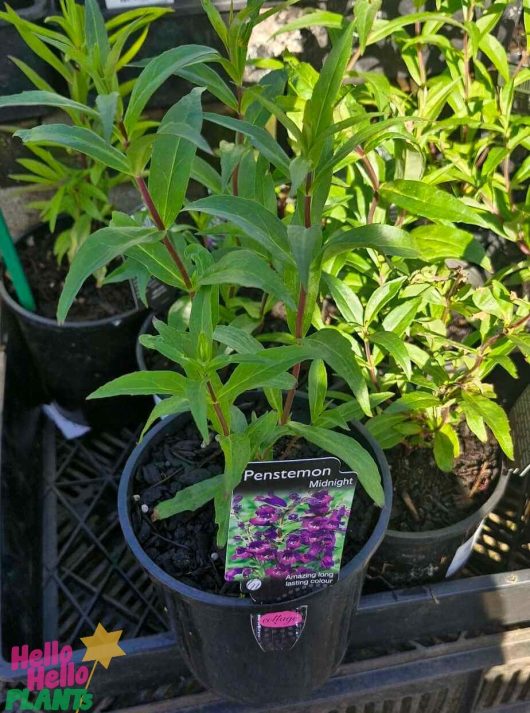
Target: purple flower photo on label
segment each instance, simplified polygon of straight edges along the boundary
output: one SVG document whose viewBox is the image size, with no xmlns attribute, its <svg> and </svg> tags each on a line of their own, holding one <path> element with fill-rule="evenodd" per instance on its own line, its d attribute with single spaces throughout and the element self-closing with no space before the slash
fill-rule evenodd
<svg viewBox="0 0 530 713">
<path fill-rule="evenodd" d="M 276 493 L 272 490 L 264 493 L 251 493 L 235 496 L 232 503 L 226 558 L 225 579 L 229 581 L 245 580 L 251 578 L 287 579 L 292 575 L 307 575 L 323 573 L 338 573 L 351 505 L 351 491 L 338 488 L 330 488 L 304 493 Z"/>
</svg>

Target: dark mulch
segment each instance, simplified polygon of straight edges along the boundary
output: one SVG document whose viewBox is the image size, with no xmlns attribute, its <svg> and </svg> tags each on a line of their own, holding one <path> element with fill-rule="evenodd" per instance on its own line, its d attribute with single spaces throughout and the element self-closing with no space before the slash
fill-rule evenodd
<svg viewBox="0 0 530 713">
<path fill-rule="evenodd" d="M 490 495 L 500 474 L 501 464 L 499 447 L 491 436 L 486 444 L 481 443 L 465 426 L 460 428 L 461 453 L 452 473 L 445 473 L 436 466 L 432 451 L 427 448 L 408 449 L 403 446 L 399 446 L 386 453 L 391 469 L 395 494 L 390 528 L 402 531 L 426 531 L 448 526 L 460 521 L 481 506 Z"/>
</svg>

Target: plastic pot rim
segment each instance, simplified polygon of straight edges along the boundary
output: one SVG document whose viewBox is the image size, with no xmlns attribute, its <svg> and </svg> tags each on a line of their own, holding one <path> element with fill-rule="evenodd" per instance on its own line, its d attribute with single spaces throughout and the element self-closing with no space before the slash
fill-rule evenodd
<svg viewBox="0 0 530 713">
<path fill-rule="evenodd" d="M 240 598 L 206 592 L 183 583 L 168 574 L 150 558 L 140 544 L 132 527 L 129 509 L 129 485 L 134 477 L 140 457 L 162 431 L 169 430 L 177 420 L 189 419 L 189 414 L 179 414 L 163 420 L 154 427 L 134 449 L 126 462 L 120 481 L 118 491 L 118 516 L 125 539 L 134 556 L 152 577 L 167 588 L 189 599 L 198 600 L 205 604 L 229 608 L 237 608 L 241 610 L 252 610 L 259 606 L 250 597 Z M 362 424 L 351 422 L 350 427 L 359 433 L 369 445 L 380 468 L 385 498 L 385 503 L 380 510 L 376 523 L 368 539 L 360 550 L 341 570 L 338 582 L 330 586 L 337 586 L 342 579 L 363 568 L 381 543 L 386 533 L 391 511 L 393 494 L 390 470 L 382 450 Z M 314 594 L 325 590 L 317 590 L 295 598 L 272 604 L 264 605 L 276 609 L 282 609 L 294 602 L 299 606 Z"/>
<path fill-rule="evenodd" d="M 135 347 L 135 354 L 137 365 L 141 371 L 148 371 L 147 365 L 145 360 L 144 353 L 145 348 L 140 341 L 140 337 L 146 334 L 149 334 L 149 329 L 157 315 L 153 312 L 150 312 L 142 323 L 142 324 L 138 333 L 138 338 Z"/>
<path fill-rule="evenodd" d="M 385 539 L 401 541 L 403 543 L 407 541 L 420 540 L 425 543 L 438 540 L 461 533 L 465 533 L 468 529 L 485 518 L 496 506 L 504 494 L 511 473 L 510 469 L 506 468 L 503 463 L 502 471 L 499 477 L 492 493 L 486 501 L 479 508 L 468 515 L 463 519 L 451 525 L 436 529 L 423 531 L 405 532 L 388 528 Z"/>
<path fill-rule="evenodd" d="M 13 311 L 17 313 L 29 322 L 34 322 L 41 325 L 61 329 L 82 329 L 97 328 L 107 325 L 111 325 L 133 316 L 145 310 L 144 306 L 135 307 L 130 310 L 106 317 L 93 320 L 83 320 L 69 321 L 61 323 L 54 319 L 48 318 L 26 309 L 15 299 L 10 295 L 5 285 L 4 267 L 2 262 L 2 273 L 0 277 L 0 299 Z M 40 223 L 26 231 L 14 240 L 15 244 L 20 241 L 46 226 L 44 223 Z"/>
</svg>

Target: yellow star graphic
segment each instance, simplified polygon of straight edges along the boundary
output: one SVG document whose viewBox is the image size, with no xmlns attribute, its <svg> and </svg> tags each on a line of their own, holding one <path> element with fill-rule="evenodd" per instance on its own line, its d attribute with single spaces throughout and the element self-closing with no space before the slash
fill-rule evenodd
<svg viewBox="0 0 530 713">
<path fill-rule="evenodd" d="M 98 623 L 95 631 L 92 636 L 81 638 L 82 643 L 86 646 L 86 651 L 82 661 L 95 661 L 94 667 L 99 662 L 106 670 L 109 666 L 111 661 L 114 657 L 118 657 L 126 655 L 124 650 L 117 644 L 124 630 L 107 632 L 101 623 Z"/>
</svg>

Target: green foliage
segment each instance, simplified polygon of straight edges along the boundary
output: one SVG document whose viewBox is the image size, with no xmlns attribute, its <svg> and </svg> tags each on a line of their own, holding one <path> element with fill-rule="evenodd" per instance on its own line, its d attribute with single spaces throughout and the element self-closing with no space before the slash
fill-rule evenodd
<svg viewBox="0 0 530 713">
<path fill-rule="evenodd" d="M 230 496 L 248 460 L 270 458 L 280 438 L 304 438 L 359 471 L 360 484 L 379 506 L 384 502 L 381 480 L 374 458 L 347 433 L 350 419 L 367 417 L 367 427 L 383 446 L 431 447 L 439 467 L 449 471 L 459 452 L 458 429 L 464 421 L 483 440 L 491 430 L 508 457 L 513 456 L 507 421 L 486 378 L 497 365 L 514 372 L 510 354 L 517 347 L 528 353 L 528 303 L 505 286 L 504 277 L 482 273 L 483 285 L 479 290 L 468 280 L 468 262 L 490 271 L 491 262 L 472 232 L 474 225 L 509 238 L 510 224 L 493 215 L 480 194 L 458 189 L 464 170 L 458 160 L 453 167 L 433 165 L 429 145 L 462 128 L 438 117 L 447 106 L 475 132 L 475 113 L 454 99 L 462 71 L 444 42 L 434 42 L 447 54 L 448 75 L 427 87 L 417 53 L 416 22 L 425 34 L 420 44 L 442 36 L 444 23 L 468 34 L 468 50 L 494 57 L 502 77 L 505 69 L 496 42 L 482 41 L 496 17 L 486 12 L 477 32 L 451 17 L 442 1 L 436 13 L 421 13 L 389 22 L 377 19 L 378 1 L 357 2 L 352 20 L 319 11 L 302 15 L 300 24 L 317 19 L 333 29 L 332 48 L 319 71 L 290 56 L 255 87 L 243 83 L 251 30 L 275 9 L 261 13 L 262 0 L 253 0 L 242 11 L 222 17 L 210 0 L 203 0 L 204 9 L 223 47 L 221 54 L 199 46 L 176 47 L 146 63 L 127 103 L 110 99 L 115 88 L 108 86 L 96 106 L 98 119 L 85 110 L 85 121 L 100 121 L 100 134 L 91 126 L 44 128 L 21 134 L 27 142 L 34 136 L 60 147 L 72 148 L 116 171 L 116 180 L 134 179 L 145 208 L 133 217 L 114 212 L 109 228 L 94 232 L 74 257 L 57 314 L 62 321 L 88 275 L 120 257 L 124 262 L 108 279 L 133 279 L 145 286 L 151 275 L 182 291 L 166 321 L 155 322 L 155 334 L 143 336 L 142 344 L 176 363 L 174 373 L 130 374 L 97 390 L 93 398 L 129 393 L 167 396 L 153 410 L 146 427 L 170 413 L 189 413 L 205 443 L 216 438 L 224 459 L 224 472 L 154 508 L 157 519 L 214 501 L 219 544 L 226 540 Z M 360 82 L 344 82 L 367 46 L 394 32 L 410 72 L 418 81 L 418 91 L 412 98 L 381 80 L 359 74 Z M 152 93 L 174 72 L 197 85 L 154 126 L 142 122 L 141 113 Z M 307 387 L 310 422 L 301 424 L 291 413 L 295 389 Z M 234 135 L 212 150 L 200 134 L 205 124 L 216 124 Z M 92 22 L 95 61 L 104 62 L 108 51 L 97 22 Z M 495 173 L 516 140 L 513 134 L 483 169 Z M 226 112 L 203 112 L 204 87 L 226 104 Z M 209 195 L 187 203 L 186 192 L 190 177 L 199 182 Z M 465 339 L 458 340 L 451 331 L 455 315 L 469 326 Z M 264 394 L 256 413 L 242 405 L 256 389 Z M 277 125 L 284 127 L 287 141 L 278 141 Z"/>
</svg>

